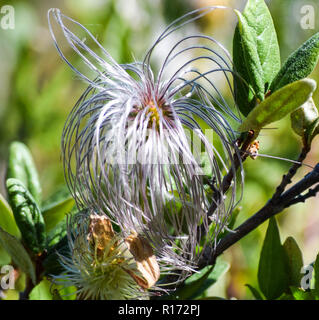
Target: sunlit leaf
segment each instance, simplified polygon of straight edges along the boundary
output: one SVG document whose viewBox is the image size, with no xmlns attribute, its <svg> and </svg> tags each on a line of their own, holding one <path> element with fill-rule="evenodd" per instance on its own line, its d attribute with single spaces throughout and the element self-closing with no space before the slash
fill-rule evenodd
<svg viewBox="0 0 319 320">
<path fill-rule="evenodd" d="M 263 74 L 261 62 L 259 57 L 255 39 L 255 35 L 253 31 L 250 27 L 246 19 L 239 11 L 235 10 L 239 21 L 238 26 L 239 32 L 241 36 L 241 41 L 244 57 L 245 65 L 247 69 L 247 72 L 249 76 L 249 82 L 254 90 L 256 95 L 260 100 L 264 100 L 264 87 Z"/>
<path fill-rule="evenodd" d="M 317 33 L 306 41 L 303 45 L 290 55 L 278 74 L 273 81 L 270 90 L 273 92 L 289 84 L 304 78 L 308 77 L 314 69 L 318 62 L 319 56 L 319 33 Z"/>
<path fill-rule="evenodd" d="M 53 300 L 53 296 L 51 290 L 51 282 L 46 279 L 44 279 L 37 285 L 33 288 L 29 295 L 29 299 L 32 300 Z"/>
<path fill-rule="evenodd" d="M 59 222 L 63 220 L 66 214 L 70 213 L 72 209 L 75 205 L 75 203 L 74 199 L 70 196 L 69 197 L 56 204 L 56 205 L 44 211 L 43 212 L 43 216 L 45 223 L 46 231 L 49 232 L 54 228 L 56 227 Z"/>
<path fill-rule="evenodd" d="M 247 4 L 244 10 L 243 15 L 246 19 L 249 26 L 254 33 L 254 39 L 263 73 L 262 74 L 265 93 L 267 91 L 272 81 L 279 71 L 281 66 L 280 51 L 276 32 L 271 14 L 264 0 L 248 0 Z"/>
<path fill-rule="evenodd" d="M 291 286 L 290 289 L 293 296 L 295 300 L 314 300 L 314 298 L 311 292 L 309 291 L 305 291 L 302 289 L 298 287 Z"/>
<path fill-rule="evenodd" d="M 62 285 L 58 285 L 54 283 L 53 283 L 46 278 L 44 278 L 38 285 L 33 288 L 29 295 L 29 299 L 32 300 L 75 300 L 76 298 L 76 294 L 75 292 L 77 291 L 76 287 L 72 286 L 68 287 L 63 287 Z"/>
<path fill-rule="evenodd" d="M 281 64 L 280 59 L 280 52 L 276 32 L 272 18 L 267 6 L 263 0 L 248 0 L 242 15 L 237 11 L 239 22 L 235 30 L 233 42 L 233 58 L 235 70 L 242 78 L 235 74 L 234 79 L 235 96 L 236 102 L 241 112 L 246 116 L 255 107 L 256 101 L 253 90 L 261 101 L 264 99 L 264 95 L 268 90 L 269 86 L 280 69 Z"/>
<path fill-rule="evenodd" d="M 47 199 L 43 202 L 42 209 L 42 211 L 46 211 L 49 210 L 65 200 L 69 199 L 71 196 L 71 195 L 67 186 L 65 185 L 61 185 L 63 186 L 59 186 L 55 192 Z"/>
<path fill-rule="evenodd" d="M 1 194 L 0 195 L 0 227 L 4 230 L 20 239 L 21 235 L 21 234 L 15 221 L 13 213 L 11 208 L 7 202 Z"/>
<path fill-rule="evenodd" d="M 291 114 L 291 122 L 292 128 L 296 134 L 304 138 L 306 134 L 314 122 L 314 121 L 318 119 L 319 115 L 317 108 L 312 98 L 311 98 L 298 109 L 292 113 Z"/>
<path fill-rule="evenodd" d="M 250 82 L 249 72 L 247 70 L 244 57 L 244 52 L 243 52 L 241 36 L 239 30 L 238 25 L 235 30 L 233 41 L 233 60 L 235 69 L 234 80 L 234 86 L 235 100 L 238 107 L 241 112 L 244 116 L 247 116 L 251 110 L 255 107 L 256 103 L 256 99 L 253 88 L 251 87 Z"/>
<path fill-rule="evenodd" d="M 280 52 L 276 32 L 272 18 L 267 6 L 263 0 L 248 0 L 245 8 L 242 14 L 236 10 L 239 22 L 235 30 L 233 41 L 233 58 L 235 70 L 234 78 L 235 100 L 241 112 L 246 116 L 256 106 L 256 97 L 262 101 L 272 81 L 280 69 L 281 64 L 280 59 Z"/>
<path fill-rule="evenodd" d="M 4 297 L 2 299 L 0 296 L 0 300 L 19 300 L 19 291 L 18 291 L 14 289 L 8 289 L 10 290 L 6 290 L 2 293 Z"/>
<path fill-rule="evenodd" d="M 252 111 L 239 127 L 240 132 L 252 130 L 258 131 L 265 126 L 281 119 L 287 115 L 301 107 L 304 103 L 310 99 L 316 88 L 316 81 L 309 79 L 303 79 L 288 85 L 282 88 L 263 101 L 256 107 Z"/>
<path fill-rule="evenodd" d="M 56 295 L 58 294 L 61 299 L 64 300 L 76 300 L 76 295 L 77 297 L 76 291 L 77 293 L 77 289 L 75 286 L 71 286 L 67 287 L 60 285 L 54 285 L 52 289 L 53 289 L 53 291 Z M 57 300 L 57 296 L 53 296 L 55 300 L 56 298 Z"/>
</svg>

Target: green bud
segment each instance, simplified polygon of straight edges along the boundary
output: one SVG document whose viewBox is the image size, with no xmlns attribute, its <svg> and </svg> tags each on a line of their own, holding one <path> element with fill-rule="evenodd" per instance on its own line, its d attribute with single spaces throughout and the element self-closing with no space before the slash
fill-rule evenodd
<svg viewBox="0 0 319 320">
<path fill-rule="evenodd" d="M 40 210 L 35 200 L 31 194 L 26 188 L 19 180 L 15 179 L 7 179 L 7 188 L 9 199 L 9 201 L 13 211 L 14 217 L 22 235 L 22 239 L 26 246 L 31 249 L 34 253 L 38 253 L 42 252 L 45 246 L 46 239 L 44 219 L 43 218 Z"/>
<path fill-rule="evenodd" d="M 36 201 L 40 204 L 41 198 L 41 188 L 36 168 L 31 154 L 29 150 L 23 143 L 19 142 L 14 142 L 10 145 L 9 152 L 9 159 L 8 164 L 7 179 L 14 178 L 20 180 L 23 184 L 29 191 Z"/>
<path fill-rule="evenodd" d="M 291 126 L 295 133 L 305 139 L 305 142 L 310 143 L 314 135 L 317 124 L 314 128 L 314 125 L 319 117 L 319 113 L 317 108 L 312 98 L 311 98 L 298 109 L 291 114 Z"/>
</svg>

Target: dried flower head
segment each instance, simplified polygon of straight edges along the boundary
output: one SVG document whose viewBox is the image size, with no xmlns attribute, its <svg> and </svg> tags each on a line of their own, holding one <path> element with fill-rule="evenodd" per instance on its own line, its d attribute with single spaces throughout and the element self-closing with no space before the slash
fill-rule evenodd
<svg viewBox="0 0 319 320">
<path fill-rule="evenodd" d="M 134 232 L 126 239 L 122 239 L 119 235 L 114 232 L 111 222 L 107 217 L 94 214 L 89 215 L 81 213 L 69 219 L 68 232 L 69 244 L 71 257 L 61 256 L 61 262 L 66 272 L 56 278 L 56 282 L 65 286 L 74 286 L 78 288 L 77 294 L 79 299 L 103 300 L 147 298 L 149 294 L 147 290 L 154 286 L 158 279 L 160 274 L 159 267 L 150 244 L 143 238 Z"/>
<path fill-rule="evenodd" d="M 147 53 L 143 61 L 119 65 L 85 27 L 55 9 L 49 10 L 49 25 L 56 46 L 61 56 L 81 78 L 88 82 L 89 86 L 77 103 L 69 116 L 63 132 L 62 147 L 67 183 L 80 208 L 88 207 L 101 214 L 106 214 L 114 223 L 118 224 L 125 237 L 129 237 L 132 229 L 144 237 L 152 245 L 161 265 L 188 271 L 194 267 L 199 257 L 199 242 L 209 230 L 209 235 L 202 244 L 214 242 L 225 226 L 236 203 L 236 187 L 239 183 L 235 180 L 226 197 L 221 190 L 222 178 L 232 169 L 236 178 L 233 154 L 238 152 L 231 124 L 226 119 L 226 115 L 234 121 L 239 120 L 234 111 L 234 106 L 229 106 L 218 87 L 222 80 L 232 95 L 231 78 L 233 73 L 230 55 L 225 48 L 214 39 L 206 35 L 192 34 L 183 37 L 164 49 L 166 53 L 155 77 L 151 68 L 151 58 L 155 50 L 176 34 L 189 23 L 219 7 L 209 7 L 188 13 L 168 26 Z M 68 61 L 58 45 L 51 21 L 52 16 L 70 45 L 97 77 L 93 80 L 81 72 Z M 204 186 L 204 172 L 209 172 L 212 176 L 215 190 L 220 193 L 217 208 L 214 214 L 214 228 L 209 228 L 210 220 L 206 215 L 211 199 L 206 193 Z M 68 22 L 86 31 L 86 41 L 82 40 L 67 27 Z M 103 52 L 103 58 L 86 44 L 90 40 Z M 201 166 L 205 157 L 205 169 Z"/>
</svg>

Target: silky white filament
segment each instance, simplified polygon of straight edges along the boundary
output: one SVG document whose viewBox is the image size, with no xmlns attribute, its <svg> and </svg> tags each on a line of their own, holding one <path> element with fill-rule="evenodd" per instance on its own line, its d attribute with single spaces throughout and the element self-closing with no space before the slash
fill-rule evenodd
<svg viewBox="0 0 319 320">
<path fill-rule="evenodd" d="M 234 73 L 230 55 L 224 47 L 212 37 L 191 34 L 177 41 L 172 47 L 167 49 L 158 73 L 153 73 L 150 65 L 153 52 L 171 35 L 187 24 L 220 7 L 209 7 L 190 12 L 169 25 L 146 54 L 143 61 L 119 65 L 84 26 L 64 15 L 57 9 L 52 9 L 48 12 L 50 29 L 57 49 L 64 60 L 81 78 L 90 84 L 70 113 L 63 131 L 62 146 L 66 180 L 79 208 L 90 208 L 100 214 L 105 214 L 117 224 L 125 237 L 133 230 L 145 236 L 153 246 L 163 270 L 173 269 L 188 272 L 195 267 L 201 252 L 199 247 L 215 242 L 218 235 L 225 227 L 238 200 L 243 182 L 243 171 L 237 176 L 234 158 L 239 152 L 235 143 L 235 133 L 227 118 L 240 122 L 240 116 L 235 104 L 229 105 L 220 88 L 226 85 L 233 97 L 232 78 Z M 73 66 L 67 59 L 58 45 L 53 29 L 51 18 L 58 24 L 70 46 L 97 76 L 93 80 Z M 204 170 L 212 175 L 215 189 L 220 193 L 214 217 L 214 226 L 209 228 L 211 221 L 206 214 L 212 200 L 205 190 L 203 170 L 201 163 L 203 156 L 207 159 Z M 65 25 L 65 21 L 76 25 L 86 32 L 86 37 L 94 42 L 103 53 L 103 57 L 99 56 Z M 222 179 L 231 169 L 233 173 L 234 182 L 226 194 L 221 191 Z M 216 81 L 216 75 L 223 80 Z M 200 239 L 205 239 L 200 245 Z"/>
</svg>

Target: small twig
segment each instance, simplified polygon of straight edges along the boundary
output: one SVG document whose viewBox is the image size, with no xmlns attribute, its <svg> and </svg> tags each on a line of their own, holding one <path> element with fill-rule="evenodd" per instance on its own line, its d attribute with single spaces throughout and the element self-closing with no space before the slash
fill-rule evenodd
<svg viewBox="0 0 319 320">
<path fill-rule="evenodd" d="M 301 154 L 300 154 L 298 159 L 298 163 L 294 163 L 286 175 L 284 175 L 281 182 L 277 188 L 275 193 L 272 198 L 273 200 L 278 199 L 278 198 L 284 191 L 288 184 L 289 184 L 292 182 L 291 180 L 294 176 L 299 168 L 301 167 L 302 163 L 305 159 L 310 149 L 309 147 L 304 147 L 302 150 Z"/>
<path fill-rule="evenodd" d="M 315 196 L 318 191 L 319 193 L 319 186 L 310 191 L 305 196 L 300 196 L 300 194 L 319 182 L 319 164 L 317 164 L 315 168 L 301 180 L 279 197 L 275 194 L 277 198 L 272 197 L 263 208 L 261 208 L 258 212 L 248 219 L 231 233 L 228 234 L 220 240 L 215 249 L 209 248 L 210 252 L 207 252 L 203 255 L 204 259 L 199 263 L 200 267 L 210 264 L 214 264 L 217 257 L 231 246 L 267 220 L 291 205 L 296 203 L 299 196 L 299 202 L 303 201 L 311 196 Z M 206 259 L 209 255 L 210 259 Z"/>
<path fill-rule="evenodd" d="M 298 196 L 289 202 L 286 207 L 288 207 L 298 203 L 304 203 L 308 198 L 315 197 L 316 195 L 319 191 L 319 185 L 318 185 L 314 188 L 309 190 L 306 194 Z"/>
<path fill-rule="evenodd" d="M 305 191 L 319 182 L 319 164 L 317 164 L 313 170 L 309 173 L 301 180 L 292 187 L 289 190 L 282 194 L 281 198 L 284 202 L 285 200 L 285 205 L 286 205 L 291 201 L 302 194 Z"/>
</svg>

